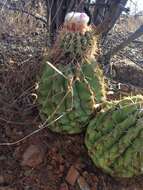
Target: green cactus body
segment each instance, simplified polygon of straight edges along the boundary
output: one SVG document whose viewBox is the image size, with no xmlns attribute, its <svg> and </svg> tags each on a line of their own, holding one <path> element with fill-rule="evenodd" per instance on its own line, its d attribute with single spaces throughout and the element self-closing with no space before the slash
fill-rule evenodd
<svg viewBox="0 0 143 190">
<path fill-rule="evenodd" d="M 61 48 L 62 49 L 64 53 L 68 53 L 71 54 L 71 57 L 75 57 L 86 56 L 86 57 L 90 55 L 94 52 L 94 54 L 96 50 L 97 40 L 94 35 L 92 31 L 93 30 L 89 31 L 88 31 L 84 34 L 82 34 L 78 32 L 74 33 L 75 32 L 64 32 L 64 34 L 61 32 L 60 36 L 59 34 L 58 43 L 57 41 L 59 48 Z"/>
<path fill-rule="evenodd" d="M 106 172 L 113 176 L 120 177 L 125 177 L 127 178 L 137 176 L 143 173 L 143 96 L 138 95 L 138 96 L 129 97 L 119 101 L 113 102 L 111 108 L 105 110 L 99 113 L 98 114 L 95 119 L 92 120 L 88 127 L 85 140 L 85 143 L 88 149 L 89 154 L 96 166 L 102 169 Z"/>
<path fill-rule="evenodd" d="M 103 74 L 102 70 L 96 63 L 94 56 L 97 51 L 97 40 L 92 30 L 87 31 L 83 34 L 78 32 L 70 32 L 63 29 L 59 33 L 57 40 L 54 47 L 52 48 L 51 53 L 49 57 L 50 62 L 53 66 L 45 64 L 39 85 L 38 94 L 38 101 L 40 105 L 40 113 L 43 120 L 47 120 L 48 123 L 53 122 L 49 127 L 52 131 L 64 133 L 73 134 L 83 131 L 89 120 L 91 116 L 95 110 L 96 104 L 100 103 L 106 99 L 106 88 Z M 58 121 L 54 122 L 58 117 Z"/>
<path fill-rule="evenodd" d="M 71 65 L 67 65 L 63 66 L 59 65 L 58 69 L 64 74 L 65 78 L 47 64 L 44 67 L 42 76 L 39 85 L 38 96 L 38 100 L 41 106 L 40 112 L 43 119 L 48 119 L 48 123 L 52 121 L 61 116 L 63 116 L 59 120 L 49 127 L 52 131 L 65 133 L 72 134 L 81 132 L 87 124 L 88 121 L 92 113 L 94 112 L 96 104 L 101 102 L 101 101 L 105 100 L 105 86 L 103 76 L 101 71 L 99 67 L 95 64 L 89 64 L 87 63 L 80 66 L 72 67 Z"/>
</svg>

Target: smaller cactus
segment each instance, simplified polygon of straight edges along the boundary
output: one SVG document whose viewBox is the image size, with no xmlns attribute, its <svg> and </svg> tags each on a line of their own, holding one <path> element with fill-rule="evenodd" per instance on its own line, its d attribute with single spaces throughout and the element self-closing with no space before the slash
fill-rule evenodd
<svg viewBox="0 0 143 190">
<path fill-rule="evenodd" d="M 90 123 L 87 130 L 85 139 L 85 143 L 87 147 L 90 156 L 96 166 L 102 169 L 114 177 L 125 177 L 127 178 L 137 176 L 143 174 L 143 96 L 139 95 L 137 96 L 129 97 L 122 100 L 113 102 L 108 104 L 109 108 L 101 111 Z"/>
</svg>

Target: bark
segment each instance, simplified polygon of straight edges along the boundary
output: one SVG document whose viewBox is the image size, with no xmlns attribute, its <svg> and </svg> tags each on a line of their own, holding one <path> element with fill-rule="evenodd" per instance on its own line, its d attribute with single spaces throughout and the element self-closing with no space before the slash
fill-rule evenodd
<svg viewBox="0 0 143 190">
<path fill-rule="evenodd" d="M 97 29 L 98 33 L 107 34 L 113 27 L 120 16 L 122 12 L 122 11 L 126 10 L 124 8 L 128 0 L 113 0 L 105 1 L 107 0 L 102 0 L 105 5 L 101 8 L 101 10 L 102 11 L 96 10 L 95 11 L 95 15 L 93 16 L 95 16 L 94 20 L 95 26 L 97 23 Z M 95 10 L 96 9 L 100 8 L 99 4 L 98 6 L 98 0 L 97 3 L 97 8 L 96 7 L 95 5 Z M 101 15 L 102 15 L 102 20 L 101 17 L 99 21 L 98 17 Z"/>
<path fill-rule="evenodd" d="M 94 5 L 93 18 L 93 22 L 95 25 L 96 26 L 102 23 L 103 21 L 105 16 L 105 12 L 106 12 L 108 8 L 106 0 L 97 0 L 95 6 Z"/>
</svg>

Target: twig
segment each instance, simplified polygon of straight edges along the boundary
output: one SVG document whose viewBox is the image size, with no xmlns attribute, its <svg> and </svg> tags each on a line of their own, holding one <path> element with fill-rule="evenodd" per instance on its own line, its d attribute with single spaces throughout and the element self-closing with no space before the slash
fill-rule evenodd
<svg viewBox="0 0 143 190">
<path fill-rule="evenodd" d="M 61 71 L 48 61 L 46 63 L 54 70 L 59 74 L 65 78 L 66 79 L 68 79 Z"/>
<path fill-rule="evenodd" d="M 38 123 L 34 122 L 20 122 L 10 121 L 0 117 L 0 121 L 2 121 L 8 124 L 22 125 L 34 125 Z"/>
<path fill-rule="evenodd" d="M 24 141 L 29 138 L 35 134 L 36 134 L 44 129 L 49 126 L 53 124 L 64 116 L 66 113 L 65 113 L 61 115 L 53 121 L 47 125 L 46 124 L 48 120 L 48 119 L 44 122 L 42 126 L 38 129 L 29 134 L 17 141 L 9 143 L 10 142 L 6 143 L 0 143 L 0 146 L 11 146 L 19 144 L 19 143 Z"/>
<path fill-rule="evenodd" d="M 7 2 L 7 0 L 5 0 L 3 4 L 2 3 L 1 14 Z M 0 2 L 0 4 L 1 4 L 1 3 Z"/>
<path fill-rule="evenodd" d="M 122 11 L 124 11 L 127 0 L 120 0 L 120 1 L 111 0 L 111 3 L 108 9 L 110 10 L 108 10 L 109 14 L 107 16 L 105 14 L 104 16 L 106 16 L 102 23 L 98 24 L 98 26 L 96 28 L 96 32 L 99 34 L 104 33 L 104 34 L 109 32 L 116 22 L 120 15 L 121 15 Z M 94 24 L 96 24 L 97 14 L 95 13 L 97 13 L 95 10 L 94 20 Z M 97 0 L 97 3 L 96 4 L 99 2 Z M 94 6 L 96 7 L 96 5 Z M 99 15 L 99 12 L 98 13 Z"/>
<path fill-rule="evenodd" d="M 25 10 L 14 7 L 6 6 L 3 5 L 3 3 L 0 3 L 1 6 L 4 6 L 4 8 L 9 10 L 16 11 L 26 14 L 32 17 L 45 23 L 46 24 L 47 24 L 47 20 L 46 17 L 39 15 L 38 13 L 34 14 L 31 13 Z"/>
</svg>

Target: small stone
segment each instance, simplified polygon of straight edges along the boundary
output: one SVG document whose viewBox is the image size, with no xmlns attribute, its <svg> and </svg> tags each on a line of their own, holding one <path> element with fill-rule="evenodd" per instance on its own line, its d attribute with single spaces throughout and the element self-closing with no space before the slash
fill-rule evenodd
<svg viewBox="0 0 143 190">
<path fill-rule="evenodd" d="M 21 164 L 23 166 L 27 166 L 35 168 L 37 166 L 42 163 L 44 158 L 45 152 L 42 147 L 34 145 L 30 145 L 26 150 L 23 155 L 23 158 Z"/>
<path fill-rule="evenodd" d="M 3 184 L 5 182 L 4 177 L 3 175 L 0 175 L 0 184 Z"/>
<path fill-rule="evenodd" d="M 95 187 L 91 187 L 91 190 L 97 190 L 97 188 Z"/>
<path fill-rule="evenodd" d="M 62 174 L 64 172 L 65 166 L 64 165 L 61 165 L 59 166 L 59 170 Z"/>
<path fill-rule="evenodd" d="M 61 185 L 59 190 L 69 190 L 68 185 L 65 183 L 61 184 Z"/>
<path fill-rule="evenodd" d="M 6 156 L 2 155 L 1 157 L 0 155 L 0 161 L 2 161 L 7 159 Z"/>
<path fill-rule="evenodd" d="M 77 170 L 74 166 L 71 166 L 66 177 L 66 181 L 71 185 L 74 186 L 79 176 L 79 172 Z"/>
<path fill-rule="evenodd" d="M 90 188 L 85 179 L 81 176 L 80 176 L 77 181 L 79 186 L 81 190 L 90 190 Z"/>
</svg>

